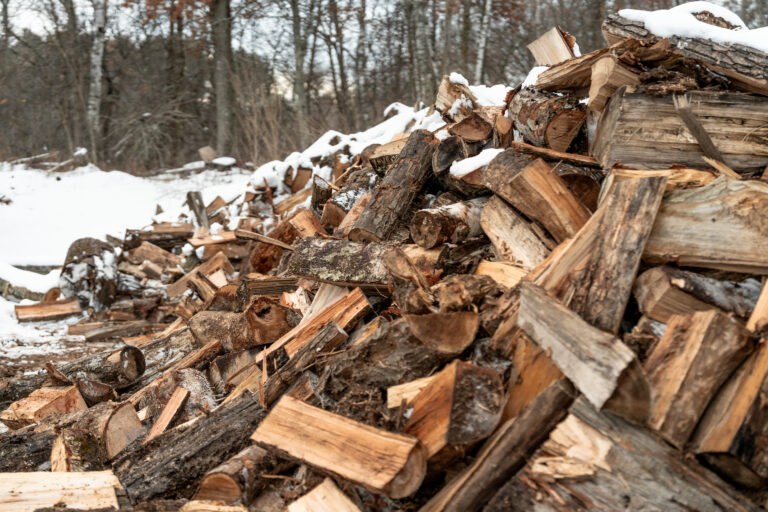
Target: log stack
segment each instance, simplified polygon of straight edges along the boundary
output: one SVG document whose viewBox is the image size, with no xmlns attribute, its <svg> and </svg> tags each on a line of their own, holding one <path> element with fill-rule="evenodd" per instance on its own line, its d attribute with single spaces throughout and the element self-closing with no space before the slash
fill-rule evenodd
<svg viewBox="0 0 768 512">
<path fill-rule="evenodd" d="M 444 78 L 434 105 L 447 123 L 447 134 L 418 130 L 366 150 L 328 180 L 299 173 L 292 178 L 292 195 L 274 205 L 275 190 L 261 183 L 244 196 L 251 217 L 230 222 L 231 204 L 221 198 L 204 205 L 200 194 L 189 194 L 194 219 L 128 232 L 117 257 L 117 290 L 110 306 L 69 327 L 72 332 L 114 344 L 108 349 L 0 383 L 1 420 L 10 430 L 0 435 L 0 510 L 32 510 L 64 504 L 79 509 L 143 506 L 137 510 L 445 511 L 548 510 L 757 510 L 766 505 L 768 470 L 768 283 L 768 185 L 759 179 L 767 163 L 768 100 L 761 73 L 744 62 L 768 62 L 761 52 L 735 47 L 753 60 L 704 56 L 712 42 L 661 38 L 614 14 L 604 24 L 608 47 L 580 57 L 570 35 L 555 27 L 528 47 L 548 67 L 531 86 L 511 90 L 504 108 L 482 107 L 480 97 L 453 76 Z M 36 307 L 19 306 L 18 318 L 31 321 L 65 313 L 54 292 Z M 491 150 L 495 156 L 465 178 L 448 173 L 453 164 Z"/>
</svg>

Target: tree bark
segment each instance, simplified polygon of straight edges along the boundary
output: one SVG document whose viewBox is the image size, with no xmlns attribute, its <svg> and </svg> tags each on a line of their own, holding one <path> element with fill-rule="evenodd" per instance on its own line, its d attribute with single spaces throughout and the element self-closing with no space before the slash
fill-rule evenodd
<svg viewBox="0 0 768 512">
<path fill-rule="evenodd" d="M 136 503 L 158 497 L 170 497 L 182 492 L 206 473 L 248 445 L 248 437 L 268 413 L 250 393 L 244 393 L 236 399 L 217 408 L 211 414 L 168 431 L 118 458 L 113 465 L 116 474 L 132 502 Z"/>
<path fill-rule="evenodd" d="M 482 20 L 481 21 L 476 64 L 475 63 L 474 84 L 482 84 L 485 60 L 484 60 L 487 42 L 490 31 L 491 17 L 491 12 L 493 0 L 485 0 Z"/>
<path fill-rule="evenodd" d="M 90 81 L 87 110 L 92 159 L 98 159 L 100 144 L 101 127 L 99 114 L 102 97 L 102 73 L 105 37 L 106 36 L 107 0 L 93 0 L 94 16 L 94 32 L 91 52 L 90 73 Z"/>
<path fill-rule="evenodd" d="M 214 51 L 214 83 L 216 98 L 216 122 L 217 130 L 216 135 L 217 155 L 222 156 L 228 155 L 231 149 L 232 113 L 232 101 L 231 80 L 232 62 L 231 31 L 232 23 L 230 9 L 230 0 L 214 0 L 212 7 L 212 20 Z"/>
<path fill-rule="evenodd" d="M 374 189 L 371 199 L 363 211 L 349 234 L 349 239 L 355 241 L 380 241 L 387 240 L 391 233 L 427 180 L 431 168 L 433 151 L 437 145 L 437 139 L 430 133 L 424 130 L 419 130 L 411 134 L 406 145 L 400 154 L 396 163 L 388 170 L 387 174 Z"/>
</svg>

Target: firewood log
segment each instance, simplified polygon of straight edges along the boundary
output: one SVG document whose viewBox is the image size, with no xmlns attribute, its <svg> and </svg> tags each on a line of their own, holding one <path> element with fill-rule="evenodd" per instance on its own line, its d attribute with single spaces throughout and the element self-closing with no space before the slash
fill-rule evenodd
<svg viewBox="0 0 768 512">
<path fill-rule="evenodd" d="M 397 434 L 371 427 L 323 410 L 286 396 L 277 403 L 250 438 L 262 446 L 340 476 L 372 490 L 394 498 L 399 498 L 411 495 L 420 487 L 426 472 L 426 458 L 425 449 L 417 438 L 402 434 Z"/>
<path fill-rule="evenodd" d="M 558 151 L 566 151 L 578 133 L 586 118 L 586 111 L 584 105 L 580 104 L 577 98 L 544 92 L 529 88 L 523 88 L 515 95 L 510 103 L 508 115 L 513 121 L 514 126 L 526 141 L 536 146 L 549 148 Z"/>
<path fill-rule="evenodd" d="M 722 281 L 699 274 L 670 267 L 664 266 L 651 268 L 639 276 L 635 281 L 634 292 L 641 311 L 650 318 L 664 323 L 674 314 L 684 315 L 699 311 L 705 311 L 715 307 L 746 319 L 754 309 L 759 283 L 753 279 L 741 283 L 728 281 Z"/>
<path fill-rule="evenodd" d="M 297 500 L 288 505 L 288 512 L 324 512 L 330 510 L 337 512 L 360 512 L 360 510 L 333 482 L 330 478 L 326 478 L 323 483 L 317 486 L 311 491 Z"/>
<path fill-rule="evenodd" d="M 487 202 L 487 198 L 479 198 L 468 201 L 416 211 L 410 225 L 410 232 L 413 239 L 419 246 L 429 249 L 446 242 L 453 243 L 458 243 L 468 238 L 475 237 L 483 233 L 480 221 L 481 210 Z"/>
<path fill-rule="evenodd" d="M 194 500 L 204 500 L 220 502 L 228 505 L 249 504 L 253 499 L 266 485 L 266 479 L 259 478 L 262 473 L 273 471 L 278 461 L 267 451 L 256 445 L 252 445 L 244 449 L 218 466 L 208 471 L 202 479 L 194 496 Z"/>
<path fill-rule="evenodd" d="M 692 459 L 685 457 L 646 428 L 632 424 L 617 416 L 599 413 L 585 399 L 578 399 L 571 409 L 571 414 L 552 431 L 549 438 L 521 471 L 500 490 L 485 510 L 496 512 L 515 508 L 540 510 L 550 512 L 566 510 L 578 511 L 657 510 L 681 512 L 695 510 L 758 511 L 758 507 Z"/>
<path fill-rule="evenodd" d="M 546 246 L 532 228 L 531 223 L 518 214 L 499 197 L 493 196 L 483 208 L 481 215 L 481 226 L 493 245 L 497 254 L 503 259 L 516 264 L 525 269 L 530 269 L 542 262 L 549 252 Z"/>
<path fill-rule="evenodd" d="M 423 186 L 431 169 L 432 154 L 437 144 L 437 139 L 428 132 L 421 130 L 411 134 L 397 161 L 388 171 L 386 176 L 373 190 L 371 199 L 349 233 L 350 241 L 380 241 L 388 239 L 398 221 L 403 215 Z"/>
<path fill-rule="evenodd" d="M 70 413 L 87 409 L 87 406 L 75 385 L 65 387 L 45 387 L 34 391 L 27 397 L 13 403 L 5 410 L 0 413 L 0 421 L 10 428 L 15 429 L 34 423 L 51 415 Z"/>
<path fill-rule="evenodd" d="M 425 447 L 431 466 L 442 467 L 464 456 L 467 449 L 479 441 L 491 435 L 501 418 L 501 413 L 504 402 L 504 390 L 498 374 L 492 370 L 456 360 L 434 376 L 427 385 L 410 403 L 414 410 L 404 428 L 404 433 L 413 435 L 421 440 Z"/>
<path fill-rule="evenodd" d="M 0 505 L 0 512 L 27 512 L 57 510 L 119 510 L 119 504 L 116 491 L 120 489 L 120 483 L 111 471 L 91 471 L 82 473 L 44 472 L 22 473 L 0 473 L 0 496 L 5 497 Z"/>
<path fill-rule="evenodd" d="M 647 359 L 645 367 L 653 398 L 653 406 L 649 423 L 665 439 L 677 448 L 683 448 L 713 395 L 753 349 L 749 334 L 740 322 L 716 310 L 709 310 L 683 316 L 673 315 L 667 323 L 667 330 Z"/>
<path fill-rule="evenodd" d="M 553 361 L 596 408 L 609 410 L 633 421 L 643 422 L 648 418 L 651 408 L 651 399 L 649 386 L 641 367 L 634 353 L 616 337 L 591 326 L 577 315 L 556 302 L 539 288 L 525 282 L 521 285 L 520 308 L 516 322 L 536 344 L 550 356 Z M 557 324 L 552 322 L 552 318 L 558 318 Z"/>
<path fill-rule="evenodd" d="M 589 219 L 590 214 L 586 207 L 571 193 L 566 184 L 543 160 L 537 159 L 520 171 L 504 166 L 501 161 L 485 172 L 485 180 L 490 189 L 531 219 L 539 221 L 546 228 L 556 241 L 561 242 L 573 236 Z"/>
<path fill-rule="evenodd" d="M 738 181 L 722 176 L 709 185 L 697 189 L 669 192 L 662 204 L 642 257 L 649 263 L 675 262 L 679 265 L 712 268 L 746 273 L 765 274 L 768 270 L 768 246 L 767 227 L 763 221 L 768 212 L 768 184 L 755 181 Z"/>
<path fill-rule="evenodd" d="M 526 460 L 546 438 L 551 430 L 566 416 L 568 407 L 573 400 L 573 390 L 566 380 L 553 384 L 531 402 L 516 417 L 505 422 L 485 444 L 478 455 L 470 465 L 451 480 L 422 508 L 420 512 L 471 512 L 480 510 L 491 497 L 493 492 L 519 470 L 525 464 Z"/>
<path fill-rule="evenodd" d="M 348 176 L 341 188 L 336 192 L 325 202 L 320 222 L 324 225 L 329 225 L 337 227 L 359 199 L 363 196 L 371 192 L 379 180 L 378 174 L 371 167 L 367 167 L 351 172 Z"/>
</svg>

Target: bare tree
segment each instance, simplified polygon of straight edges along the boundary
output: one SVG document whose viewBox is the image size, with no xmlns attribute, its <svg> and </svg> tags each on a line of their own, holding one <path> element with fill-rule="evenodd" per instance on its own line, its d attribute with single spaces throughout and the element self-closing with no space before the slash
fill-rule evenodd
<svg viewBox="0 0 768 512">
<path fill-rule="evenodd" d="M 484 10 L 480 27 L 480 32 L 478 44 L 478 50 L 477 59 L 475 67 L 474 79 L 474 83 L 480 83 L 483 78 L 484 60 L 487 42 L 490 29 L 491 10 L 492 6 L 492 0 L 485 0 Z"/>
<path fill-rule="evenodd" d="M 107 14 L 106 9 L 106 0 L 93 0 L 94 16 L 93 41 L 91 50 L 90 73 L 90 82 L 87 107 L 87 118 L 92 158 L 97 160 L 99 152 L 100 120 L 100 108 L 102 97 L 102 73 Z"/>
<path fill-rule="evenodd" d="M 216 142 L 218 155 L 224 155 L 229 154 L 231 141 L 232 121 L 232 99 L 230 74 L 232 60 L 230 0 L 214 0 L 212 7 L 212 23 L 214 50 L 214 86 L 216 98 L 216 123 L 217 131 Z"/>
</svg>

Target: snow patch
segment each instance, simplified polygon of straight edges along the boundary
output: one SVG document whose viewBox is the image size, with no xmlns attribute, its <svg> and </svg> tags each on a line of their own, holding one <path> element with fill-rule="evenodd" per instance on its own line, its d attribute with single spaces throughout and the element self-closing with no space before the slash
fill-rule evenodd
<svg viewBox="0 0 768 512">
<path fill-rule="evenodd" d="M 37 293 L 44 293 L 58 285 L 60 270 L 53 270 L 49 273 L 44 275 L 33 272 L 22 270 L 1 261 L 0 262 L 0 279 L 8 282 L 17 287 L 22 287 Z"/>
<path fill-rule="evenodd" d="M 550 68 L 547 66 L 536 66 L 531 69 L 521 85 L 521 88 L 529 88 L 535 86 L 536 83 L 540 74 Z"/>
<path fill-rule="evenodd" d="M 696 1 L 683 4 L 667 10 L 648 11 L 629 9 L 620 10 L 618 15 L 633 21 L 642 22 L 647 30 L 659 37 L 669 38 L 675 36 L 682 38 L 697 38 L 710 40 L 722 44 L 738 44 L 750 47 L 768 53 L 768 27 L 750 30 L 738 16 L 726 8 L 705 1 Z M 737 27 L 741 30 L 733 30 L 708 24 L 697 19 L 694 14 L 706 11 L 724 20 Z"/>
<path fill-rule="evenodd" d="M 494 158 L 506 149 L 500 148 L 490 148 L 484 150 L 475 156 L 458 161 L 453 162 L 450 169 L 450 174 L 457 177 L 463 176 L 469 173 L 489 164 Z"/>
<path fill-rule="evenodd" d="M 467 79 L 462 75 L 459 73 L 455 72 L 451 72 L 449 76 L 449 81 L 456 84 L 463 85 L 469 87 L 469 83 Z"/>
<path fill-rule="evenodd" d="M 216 165 L 224 167 L 230 167 L 235 165 L 236 161 L 236 159 L 232 157 L 218 157 L 214 159 L 213 158 L 212 162 L 215 166 Z"/>
<path fill-rule="evenodd" d="M 511 88 L 502 84 L 498 84 L 490 87 L 483 85 L 475 85 L 469 87 L 471 91 L 477 100 L 478 106 L 486 107 L 489 106 L 505 106 L 506 95 Z"/>
</svg>

